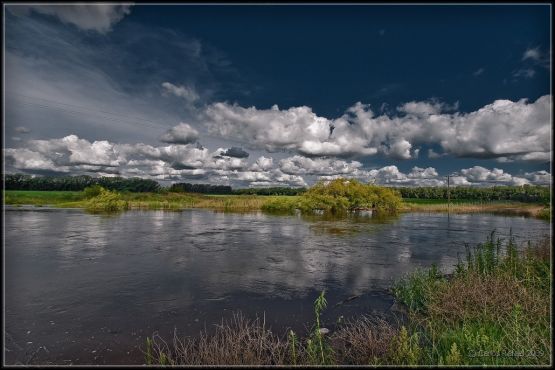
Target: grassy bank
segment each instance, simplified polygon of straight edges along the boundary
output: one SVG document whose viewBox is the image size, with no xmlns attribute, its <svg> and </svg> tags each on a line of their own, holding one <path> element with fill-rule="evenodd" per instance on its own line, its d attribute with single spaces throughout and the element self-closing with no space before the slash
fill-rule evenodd
<svg viewBox="0 0 555 370">
<path fill-rule="evenodd" d="M 301 196 L 288 196 L 284 195 L 272 196 L 242 195 L 206 195 L 187 193 L 160 192 L 156 193 L 141 193 L 124 192 L 118 193 L 120 199 L 127 202 L 129 209 L 154 209 L 179 210 L 189 208 L 200 208 L 236 211 L 250 211 L 261 210 L 277 212 L 291 212 L 300 205 Z M 488 212 L 532 216 L 550 220 L 550 210 L 543 205 L 536 203 L 524 203 L 508 201 L 500 201 L 482 202 L 470 200 L 452 200 L 449 206 L 446 200 L 440 199 L 404 199 L 400 206 L 401 211 L 410 212 L 448 212 L 461 213 Z M 5 194 L 5 205 L 51 205 L 57 207 L 66 207 L 87 208 L 88 199 L 84 191 L 29 191 L 7 190 Z"/>
<path fill-rule="evenodd" d="M 212 334 L 202 333 L 197 338 L 180 338 L 176 335 L 170 343 L 157 336 L 148 339 L 145 351 L 146 364 L 179 365 L 454 365 L 549 365 L 552 351 L 550 333 L 550 291 L 552 282 L 550 271 L 550 240 L 545 240 L 518 253 L 513 240 L 498 240 L 492 236 L 487 242 L 468 250 L 465 261 L 460 261 L 455 273 L 445 277 L 435 268 L 415 272 L 396 284 L 393 291 L 406 313 L 403 324 L 393 324 L 380 318 L 364 316 L 335 326 L 331 332 L 324 328 L 320 316 L 327 304 L 323 292 L 316 300 L 314 306 L 314 324 L 308 333 L 301 335 L 290 331 L 280 336 L 272 332 L 265 322 L 258 319 L 251 321 L 238 314 L 230 322 L 222 322 Z"/>
<path fill-rule="evenodd" d="M 415 363 L 467 365 L 547 365 L 551 358 L 550 323 L 550 291 L 552 282 L 550 270 L 550 240 L 545 240 L 520 252 L 511 238 L 504 241 L 494 238 L 493 234 L 486 242 L 468 250 L 464 261 L 460 261 L 454 274 L 449 277 L 442 276 L 436 269 L 418 272 L 397 284 L 394 290 L 397 298 L 409 308 L 409 333 L 418 339 L 415 349 L 420 354 L 413 359 Z"/>
<path fill-rule="evenodd" d="M 261 210 L 265 203 L 279 201 L 287 202 L 297 198 L 296 196 L 267 196 L 245 195 L 207 195 L 184 193 L 139 193 L 123 192 L 118 194 L 118 198 L 128 203 L 127 209 L 156 209 L 179 210 L 189 208 L 206 208 L 222 210 Z M 14 190 L 5 192 L 5 205 L 49 205 L 62 208 L 87 208 L 89 201 L 84 192 L 62 191 L 25 191 Z"/>
<path fill-rule="evenodd" d="M 549 207 L 539 203 L 526 203 L 510 201 L 490 201 L 486 202 L 460 199 L 448 201 L 443 199 L 412 199 L 403 199 L 403 203 L 402 210 L 406 212 L 442 212 L 465 213 L 478 213 L 483 212 L 494 213 L 498 213 L 510 215 L 521 215 L 541 218 L 544 219 L 550 219 L 550 211 Z"/>
<path fill-rule="evenodd" d="M 5 200 L 4 198 L 5 204 L 12 205 L 36 205 L 40 206 L 45 205 L 55 205 L 73 202 L 78 202 L 86 198 L 83 191 L 44 191 L 12 190 L 8 190 L 4 192 Z"/>
</svg>

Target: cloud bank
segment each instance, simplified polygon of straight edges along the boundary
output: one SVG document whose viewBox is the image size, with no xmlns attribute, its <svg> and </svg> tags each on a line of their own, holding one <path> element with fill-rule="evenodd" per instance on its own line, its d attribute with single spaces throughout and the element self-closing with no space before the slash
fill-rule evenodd
<svg viewBox="0 0 555 370">
<path fill-rule="evenodd" d="M 403 173 L 394 165 L 365 170 L 360 162 L 353 160 L 345 160 L 334 158 L 314 158 L 298 155 L 285 158 L 275 164 L 274 159 L 260 156 L 250 164 L 246 156 L 238 156 L 221 155 L 231 149 L 217 148 L 214 152 L 197 144 L 172 144 L 164 146 L 154 146 L 142 143 L 131 144 L 113 143 L 105 140 L 90 142 L 73 134 L 59 139 L 39 140 L 29 140 L 27 147 L 4 149 L 7 172 L 23 171 L 28 173 L 95 174 L 106 176 L 117 175 L 128 177 L 136 176 L 162 181 L 176 182 L 181 181 L 206 182 L 236 186 L 306 186 L 318 180 L 327 180 L 339 177 L 356 178 L 362 181 L 391 186 L 441 186 L 446 184 L 446 178 L 433 167 L 414 167 L 407 173 Z M 497 168 L 489 169 L 478 166 L 462 169 L 452 178 L 452 183 L 456 185 L 515 185 L 534 184 L 547 185 L 551 184 L 551 174 L 546 171 L 529 172 L 516 176 Z"/>
<path fill-rule="evenodd" d="M 438 145 L 443 153 L 433 153 L 437 156 L 448 154 L 458 157 L 468 157 L 490 159 L 494 158 L 501 162 L 514 161 L 548 161 L 550 157 L 550 115 L 552 100 L 550 94 L 539 98 L 534 102 L 528 102 L 526 98 L 515 102 L 508 100 L 497 100 L 475 111 L 467 113 L 446 113 L 457 108 L 434 102 L 409 102 L 397 108 L 398 116 L 376 115 L 369 105 L 357 103 L 351 107 L 340 118 L 330 119 L 316 115 L 310 107 L 304 106 L 281 110 L 276 104 L 270 109 L 245 108 L 234 104 L 220 102 L 209 105 L 199 115 L 199 120 L 204 123 L 212 134 L 239 140 L 254 148 L 265 149 L 271 152 L 284 149 L 306 156 L 365 156 L 379 154 L 395 159 L 415 159 L 422 145 Z"/>
</svg>

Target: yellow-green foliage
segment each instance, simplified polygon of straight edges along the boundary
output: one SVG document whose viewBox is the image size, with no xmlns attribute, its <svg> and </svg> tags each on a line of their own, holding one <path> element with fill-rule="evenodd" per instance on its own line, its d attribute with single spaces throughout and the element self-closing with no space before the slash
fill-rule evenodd
<svg viewBox="0 0 555 370">
<path fill-rule="evenodd" d="M 288 197 L 281 196 L 276 197 L 269 197 L 264 202 L 261 207 L 262 210 L 270 212 L 287 212 L 292 213 L 298 206 L 298 196 L 286 196 Z"/>
<path fill-rule="evenodd" d="M 101 194 L 101 189 L 102 191 L 103 187 L 99 185 L 91 185 L 93 186 L 86 187 L 83 191 L 85 198 L 88 199 L 95 197 Z"/>
<path fill-rule="evenodd" d="M 422 349 L 419 344 L 419 336 L 416 332 L 409 336 L 407 329 L 403 325 L 400 331 L 393 343 L 391 357 L 393 364 L 400 365 L 418 365 Z"/>
<path fill-rule="evenodd" d="M 375 194 L 375 201 L 374 205 L 378 210 L 382 210 L 390 212 L 395 212 L 400 209 L 402 203 L 402 199 L 398 191 L 390 188 L 377 186 L 373 185 L 366 185 L 371 193 Z"/>
<path fill-rule="evenodd" d="M 549 221 L 551 220 L 551 207 L 549 206 L 547 206 L 542 209 L 542 210 L 538 212 L 537 217 L 541 219 L 543 219 Z"/>
<path fill-rule="evenodd" d="M 88 200 L 86 208 L 91 211 L 97 211 L 111 212 L 125 210 L 129 208 L 129 205 L 127 201 L 122 199 L 122 197 L 119 193 L 100 188 L 100 194 Z"/>
<path fill-rule="evenodd" d="M 299 207 L 303 210 L 314 210 L 318 209 L 334 213 L 338 213 L 353 210 L 359 208 L 373 208 L 379 211 L 394 212 L 400 208 L 402 200 L 399 194 L 393 189 L 362 183 L 354 179 L 348 179 L 340 178 L 327 182 L 320 181 L 302 195 Z"/>
<path fill-rule="evenodd" d="M 445 361 L 445 365 L 450 365 L 452 366 L 456 365 L 460 365 L 462 360 L 461 358 L 461 354 L 457 347 L 457 345 L 454 341 L 451 346 L 450 350 L 446 357 Z"/>
</svg>

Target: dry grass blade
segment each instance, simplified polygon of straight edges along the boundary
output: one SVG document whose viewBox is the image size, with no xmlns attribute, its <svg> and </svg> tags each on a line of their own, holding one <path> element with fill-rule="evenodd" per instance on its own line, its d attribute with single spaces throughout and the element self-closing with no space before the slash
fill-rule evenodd
<svg viewBox="0 0 555 370">
<path fill-rule="evenodd" d="M 331 339 L 336 351 L 336 363 L 358 365 L 368 365 L 372 363 L 377 359 L 381 359 L 386 356 L 390 348 L 392 342 L 398 333 L 398 330 L 381 318 L 375 318 L 363 316 L 352 321 L 347 322 L 343 327 L 332 334 Z"/>
<path fill-rule="evenodd" d="M 185 338 L 181 339 L 174 332 L 174 338 L 172 352 L 161 338 L 157 336 L 153 337 L 155 358 L 160 360 L 161 356 L 167 358 L 168 364 L 177 365 L 269 365 L 283 364 L 287 353 L 287 345 L 265 327 L 265 322 L 261 322 L 258 318 L 252 321 L 245 318 L 242 314 L 233 314 L 231 321 L 224 321 L 215 327 L 215 332 L 209 335 L 206 331 L 202 332 L 198 338 Z"/>
<path fill-rule="evenodd" d="M 476 273 L 471 273 L 463 277 L 453 279 L 450 284 L 443 285 L 435 294 L 428 307 L 429 316 L 453 322 L 483 317 L 494 318 L 500 316 L 509 316 L 516 304 L 520 305 L 529 317 L 544 317 L 548 315 L 549 305 L 542 301 L 542 297 L 532 290 L 525 287 L 516 279 L 510 276 L 498 275 L 482 276 Z"/>
</svg>

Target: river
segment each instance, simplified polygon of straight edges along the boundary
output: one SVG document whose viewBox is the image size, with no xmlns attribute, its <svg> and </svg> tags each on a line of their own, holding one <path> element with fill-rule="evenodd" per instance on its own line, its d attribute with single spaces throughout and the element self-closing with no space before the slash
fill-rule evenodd
<svg viewBox="0 0 555 370">
<path fill-rule="evenodd" d="M 296 215 L 280 216 L 261 213 L 222 213 L 206 210 L 186 210 L 178 212 L 150 211 L 132 211 L 110 216 L 89 214 L 81 210 L 32 207 L 5 207 L 5 333 L 6 363 L 75 364 L 142 364 L 145 338 L 156 332 L 169 339 L 175 329 L 181 335 L 194 335 L 238 311 L 249 317 L 264 316 L 267 324 L 280 334 L 289 326 L 302 334 L 312 317 L 312 303 L 321 290 L 326 289 L 329 306 L 323 317 L 324 323 L 332 324 L 341 314 L 347 317 L 363 313 L 386 313 L 394 302 L 387 290 L 395 280 L 419 267 L 426 267 L 435 262 L 445 273 L 452 271 L 459 255 L 464 256 L 465 243 L 472 245 L 484 241 L 494 228 L 500 237 L 507 237 L 511 229 L 518 243 L 536 240 L 550 233 L 549 223 L 538 219 L 484 214 L 408 213 L 395 218 L 352 217 L 340 220 Z M 349 297 L 358 297 L 347 303 L 336 305 Z"/>
</svg>

